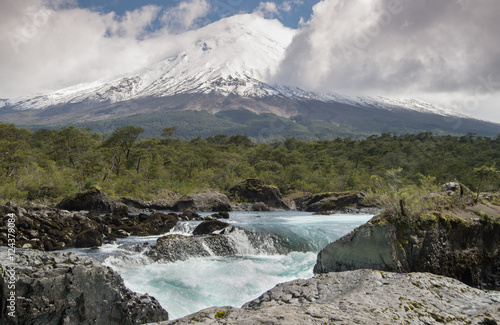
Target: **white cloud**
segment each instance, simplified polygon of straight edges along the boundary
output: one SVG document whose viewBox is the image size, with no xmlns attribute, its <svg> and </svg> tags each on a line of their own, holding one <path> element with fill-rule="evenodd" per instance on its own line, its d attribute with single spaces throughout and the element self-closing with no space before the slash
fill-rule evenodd
<svg viewBox="0 0 500 325">
<path fill-rule="evenodd" d="M 280 9 L 283 11 L 288 12 L 292 11 L 294 5 L 302 5 L 304 1 L 300 0 L 289 0 L 287 1 L 283 1 L 281 5 L 280 4 Z"/>
<path fill-rule="evenodd" d="M 255 13 L 262 16 L 266 18 L 272 18 L 278 15 L 278 9 L 277 5 L 273 2 L 260 2 L 258 6 L 254 11 L 254 13 Z"/>
<path fill-rule="evenodd" d="M 254 13 L 266 18 L 274 18 L 280 16 L 281 12 L 288 12 L 292 11 L 294 5 L 301 5 L 303 4 L 302 0 L 287 0 L 278 5 L 274 2 L 260 2 L 254 11 Z"/>
<path fill-rule="evenodd" d="M 312 18 L 303 25 L 289 48 L 277 80 L 317 91 L 333 91 L 358 95 L 375 94 L 401 97 L 418 95 L 441 99 L 459 94 L 474 101 L 476 90 L 485 91 L 479 78 L 486 78 L 491 75 L 492 85 L 488 90 L 492 96 L 500 93 L 500 43 L 497 35 L 500 28 L 500 2 L 496 0 L 459 1 L 389 0 L 324 0 L 314 6 Z"/>
<path fill-rule="evenodd" d="M 115 35 L 137 38 L 140 38 L 145 35 L 147 27 L 151 25 L 154 20 L 157 16 L 161 9 L 161 8 L 157 6 L 149 5 L 133 11 L 131 12 L 126 12 L 123 17 L 115 17 L 116 23 L 112 24 L 115 29 L 111 32 Z"/>
<path fill-rule="evenodd" d="M 148 31 L 148 26 L 156 21 L 161 14 L 161 8 L 154 6 L 146 6 L 120 16 L 113 13 L 105 14 L 76 7 L 73 0 L 60 0 L 47 2 L 43 0 L 2 1 L 0 8 L 0 98 L 14 98 L 36 92 L 55 90 L 80 83 L 111 77 L 149 65 L 167 56 L 177 54 L 194 35 L 173 35 L 167 26 L 153 33 Z M 192 26 L 198 18 L 206 12 L 206 2 L 199 0 L 180 3 L 177 19 L 186 27 Z"/>
<path fill-rule="evenodd" d="M 210 7 L 209 3 L 205 0 L 188 0 L 180 3 L 177 7 L 167 10 L 164 15 L 162 19 L 167 25 L 171 31 L 177 32 L 181 32 L 196 26 L 197 20 L 205 16 L 209 13 Z"/>
<path fill-rule="evenodd" d="M 303 87 L 315 91 L 332 91 L 357 95 L 371 94 L 404 97 L 414 97 L 438 103 L 472 115 L 500 120 L 497 103 L 500 99 L 500 44 L 497 33 L 500 29 L 500 2 L 496 0 L 427 1 L 421 0 L 323 0 L 314 6 L 312 18 L 303 23 L 288 50 L 275 81 Z M 105 14 L 77 7 L 75 0 L 19 0 L 0 2 L 0 98 L 11 98 L 41 91 L 54 90 L 80 83 L 111 77 L 148 65 L 182 50 L 186 44 L 199 37 L 195 29 L 202 18 L 211 11 L 207 0 L 188 0 L 180 2 L 178 6 L 166 11 L 156 6 L 146 6 L 120 16 L 110 13 Z M 301 4 L 301 0 L 290 0 L 279 3 L 261 2 L 255 11 L 263 17 L 274 17 L 293 9 L 293 5 Z M 160 21 L 164 22 L 164 28 L 151 33 L 147 27 Z"/>
</svg>

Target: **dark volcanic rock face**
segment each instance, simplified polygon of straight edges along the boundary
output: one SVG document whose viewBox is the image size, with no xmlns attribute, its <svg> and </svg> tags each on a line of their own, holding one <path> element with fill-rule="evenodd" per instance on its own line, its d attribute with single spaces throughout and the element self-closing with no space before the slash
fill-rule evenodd
<svg viewBox="0 0 500 325">
<path fill-rule="evenodd" d="M 296 205 L 297 209 L 301 211 L 316 212 L 341 211 L 350 209 L 359 210 L 366 208 L 376 208 L 372 205 L 368 204 L 365 200 L 365 193 L 352 191 L 353 192 L 334 192 L 322 193 L 314 195 L 310 194 L 305 194 L 293 199 Z"/>
<path fill-rule="evenodd" d="M 93 229 L 89 229 L 89 230 L 84 231 L 77 236 L 76 238 L 75 247 L 80 248 L 101 246 L 103 243 L 103 237 L 101 233 L 97 230 Z"/>
<path fill-rule="evenodd" d="M 472 286 L 483 287 L 500 287 L 500 222 L 487 222 L 477 219 L 464 219 L 453 217 L 432 216 L 413 222 L 389 220 L 381 216 L 377 216 L 369 222 L 324 248 L 318 255 L 317 262 L 314 268 L 314 273 L 322 273 L 361 269 L 373 269 L 400 272 L 427 272 L 452 277 Z"/>
<path fill-rule="evenodd" d="M 15 206 L 13 214 L 0 215 L 1 224 L 0 225 L 0 242 L 3 246 L 7 244 L 7 238 L 2 234 L 7 231 L 6 223 L 9 218 L 14 218 L 16 227 L 16 232 L 17 238 L 16 243 L 17 247 L 24 248 L 31 248 L 49 251 L 74 247 L 76 243 L 76 239 L 79 234 L 89 230 L 100 233 L 101 240 L 97 239 L 92 246 L 97 246 L 99 241 L 102 245 L 103 233 L 107 231 L 107 227 L 94 220 L 91 219 L 80 213 L 48 208 L 49 207 L 30 208 L 26 209 Z"/>
<path fill-rule="evenodd" d="M 150 215 L 145 214 L 141 214 L 138 216 L 129 215 L 126 219 L 122 218 L 121 221 L 124 226 L 122 226 L 122 229 L 134 235 L 140 236 L 155 235 L 166 233 L 176 225 L 179 219 L 177 215 L 173 213 L 167 214 L 157 212 Z"/>
<path fill-rule="evenodd" d="M 264 184 L 263 181 L 256 179 L 248 179 L 243 182 L 233 187 L 229 190 L 231 198 L 236 201 L 257 202 L 261 202 L 265 204 L 269 208 L 285 210 L 289 210 L 290 208 L 285 202 L 278 188 L 274 186 Z"/>
<path fill-rule="evenodd" d="M 203 222 L 196 227 L 193 232 L 193 235 L 200 235 L 209 234 L 215 231 L 224 229 L 225 228 L 230 225 L 228 223 L 217 220 L 208 220 Z"/>
<path fill-rule="evenodd" d="M 29 250 L 17 250 L 16 273 L 16 319 L 9 318 L 7 314 L 7 288 L 4 281 L 0 282 L 2 306 L 0 324 L 7 324 L 55 325 L 64 324 L 140 324 L 163 321 L 168 319 L 168 314 L 160 305 L 156 299 L 148 295 L 139 295 L 126 288 L 121 277 L 110 268 L 101 265 L 89 259 L 70 254 L 47 253 Z M 10 262 L 7 257 L 6 248 L 0 247 L 0 258 L 2 274 L 9 270 Z"/>
<path fill-rule="evenodd" d="M 58 208 L 67 210 L 72 211 L 78 211 L 85 210 L 89 211 L 106 212 L 115 212 L 122 211 L 126 212 L 127 208 L 124 204 L 115 202 L 108 197 L 99 187 L 94 187 L 88 190 L 66 198 L 60 202 L 57 206 Z"/>
<path fill-rule="evenodd" d="M 133 215 L 128 213 L 102 215 L 95 213 L 89 213 L 73 212 L 46 207 L 32 208 L 25 209 L 17 206 L 5 207 L 0 207 L 10 213 L 4 214 L 0 211 L 0 245 L 7 245 L 7 221 L 12 218 L 15 222 L 17 239 L 15 244 L 20 248 L 30 248 L 48 251 L 64 249 L 72 247 L 90 247 L 101 246 L 104 241 L 110 241 L 132 235 L 144 236 L 149 235 L 157 235 L 166 233 L 175 226 L 181 217 L 173 213 L 169 214 L 158 213 Z"/>
</svg>

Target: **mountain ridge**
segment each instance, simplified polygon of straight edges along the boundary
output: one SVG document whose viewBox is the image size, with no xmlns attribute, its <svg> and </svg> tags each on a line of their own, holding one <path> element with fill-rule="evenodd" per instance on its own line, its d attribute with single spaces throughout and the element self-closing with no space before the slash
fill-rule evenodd
<svg viewBox="0 0 500 325">
<path fill-rule="evenodd" d="M 234 94 L 244 97 L 255 97 L 259 98 L 277 96 L 303 100 L 317 100 L 325 102 L 338 102 L 351 105 L 374 106 L 391 110 L 398 108 L 403 108 L 435 113 L 448 116 L 464 116 L 415 99 L 394 99 L 382 97 L 352 97 L 331 93 L 319 93 L 307 91 L 300 88 L 274 84 L 267 82 L 277 70 L 294 35 L 294 31 L 263 18 L 259 21 L 255 21 L 255 16 L 247 15 L 240 15 L 227 18 L 204 27 L 205 33 L 215 35 L 195 41 L 186 49 L 175 56 L 167 58 L 150 66 L 113 80 L 78 85 L 45 94 L 24 97 L 10 102 L 10 106 L 19 109 L 42 109 L 53 106 L 87 101 L 100 103 L 108 101 L 112 103 L 148 97 L 165 97 L 188 93 L 208 94 L 213 92 L 225 95 Z M 266 28 L 274 29 L 272 33 L 265 31 Z"/>
<path fill-rule="evenodd" d="M 361 130 L 361 123 L 370 124 L 374 121 L 390 126 L 385 129 L 375 126 L 366 128 L 367 132 L 391 132 L 397 128 L 391 127 L 391 123 L 410 126 L 401 128 L 401 132 L 417 132 L 439 129 L 439 120 L 450 120 L 458 126 L 454 129 L 469 125 L 463 129 L 470 132 L 479 120 L 415 99 L 390 98 L 378 96 L 346 96 L 334 93 L 316 93 L 299 88 L 275 83 L 272 77 L 277 72 L 295 33 L 275 20 L 257 18 L 253 15 L 245 14 L 226 18 L 202 28 L 199 37 L 177 54 L 146 67 L 119 77 L 74 86 L 52 92 L 10 100 L 0 100 L 0 120 L 25 124 L 55 125 L 120 118 L 137 114 L 148 114 L 181 110 L 207 111 L 213 114 L 226 110 L 245 109 L 257 114 L 269 113 L 289 119 L 300 116 L 310 120 L 316 119 Z M 490 135 L 500 134 L 500 125 L 483 121 L 478 131 Z M 442 128 L 446 133 L 449 128 L 441 121 Z"/>
</svg>

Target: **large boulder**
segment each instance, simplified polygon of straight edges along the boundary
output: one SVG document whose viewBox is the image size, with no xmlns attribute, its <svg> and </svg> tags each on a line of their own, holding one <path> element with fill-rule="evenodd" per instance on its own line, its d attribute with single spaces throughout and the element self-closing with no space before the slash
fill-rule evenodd
<svg viewBox="0 0 500 325">
<path fill-rule="evenodd" d="M 197 212 L 204 211 L 211 211 L 215 212 L 220 211 L 231 211 L 231 206 L 229 198 L 225 195 L 215 191 L 211 190 L 207 190 L 201 193 L 188 194 L 180 197 L 174 205 L 173 209 L 177 211 L 193 211 Z"/>
<path fill-rule="evenodd" d="M 459 280 L 469 285 L 480 287 L 500 287 L 500 219 L 479 218 L 466 210 L 457 211 L 453 212 L 460 216 L 433 214 L 424 214 L 416 220 L 408 220 L 408 218 L 394 218 L 389 215 L 378 215 L 368 222 L 334 242 L 326 246 L 318 255 L 316 264 L 314 268 L 314 273 L 323 273 L 362 269 L 375 269 L 384 271 L 405 272 L 429 272 L 454 278 Z"/>
<path fill-rule="evenodd" d="M 221 230 L 229 226 L 231 224 L 217 220 L 206 220 L 208 221 L 204 221 L 197 226 L 193 231 L 193 235 L 200 235 L 209 234 L 215 231 Z"/>
<path fill-rule="evenodd" d="M 498 307 L 500 299 L 500 292 L 486 291 L 472 288 L 456 280 L 427 273 L 402 274 L 369 270 L 352 271 L 317 275 L 310 279 L 301 279 L 279 284 L 256 299 L 245 304 L 242 308 L 228 307 L 211 307 L 176 320 L 161 322 L 160 325 L 202 324 L 236 324 L 240 325 L 271 324 L 281 325 L 326 324 L 443 324 L 497 324 L 500 320 L 500 311 Z"/>
<path fill-rule="evenodd" d="M 167 191 L 162 191 L 162 199 L 156 199 L 151 201 L 147 201 L 139 199 L 127 197 L 123 197 L 120 201 L 129 207 L 142 210 L 172 210 L 176 202 L 180 197 L 179 193 Z"/>
<path fill-rule="evenodd" d="M 227 236 L 220 235 L 202 236 L 167 235 L 158 239 L 156 245 L 151 248 L 146 254 L 150 257 L 155 260 L 167 261 L 172 262 L 182 260 L 186 260 L 190 258 L 197 257 L 224 256 L 232 256 L 236 254 L 236 251 L 234 246 Z"/>
<path fill-rule="evenodd" d="M 117 210 L 126 212 L 126 207 L 124 204 L 115 202 L 108 197 L 99 187 L 95 186 L 90 189 L 76 194 L 72 196 L 66 198 L 61 201 L 56 207 L 62 209 L 73 211 L 78 211 L 85 210 L 89 211 L 106 212 L 113 212 Z"/>
<path fill-rule="evenodd" d="M 89 229 L 80 233 L 76 238 L 75 247 L 79 248 L 83 248 L 94 247 L 102 246 L 103 242 L 103 235 L 97 230 L 93 229 Z"/>
<path fill-rule="evenodd" d="M 150 235 L 158 235 L 166 233 L 170 231 L 177 223 L 179 219 L 178 215 L 172 214 L 166 214 L 157 212 L 150 215 L 140 215 L 137 222 L 135 226 L 129 227 L 126 229 L 131 231 L 132 236 L 133 235 L 145 236 Z M 127 219 L 132 220 L 136 220 L 131 216 Z M 128 220 L 123 221 L 128 223 Z"/>
<path fill-rule="evenodd" d="M 204 234 L 190 236 L 171 234 L 157 239 L 156 245 L 153 246 L 145 253 L 154 260 L 169 261 L 186 260 L 193 257 L 224 256 L 232 256 L 244 254 L 251 254 L 255 255 L 260 254 L 285 254 L 289 252 L 286 241 L 273 234 L 265 233 L 257 233 L 231 225 L 226 226 L 222 224 L 216 228 L 223 229 L 216 234 L 207 234 L 210 227 L 205 228 L 202 232 Z"/>
<path fill-rule="evenodd" d="M 0 281 L 1 306 L 0 319 L 0 324 L 19 324 L 44 325 L 77 324 L 87 325 L 96 324 L 122 324 L 131 325 L 168 320 L 168 314 L 154 297 L 135 293 L 126 288 L 122 279 L 115 271 L 90 259 L 77 256 L 71 253 L 61 254 L 17 249 L 16 253 L 15 274 L 16 279 L 15 296 L 16 300 L 15 311 L 16 318 L 9 317 L 8 299 L 10 296 L 6 281 Z M 3 274 L 11 274 L 11 263 L 8 258 L 7 248 L 0 247 L 0 269 Z"/>
<path fill-rule="evenodd" d="M 238 202 L 251 202 L 253 203 L 262 202 L 270 208 L 284 210 L 289 210 L 290 208 L 285 202 L 278 188 L 274 186 L 264 184 L 263 180 L 255 179 L 248 179 L 229 189 L 231 199 Z"/>
<path fill-rule="evenodd" d="M 374 208 L 374 206 L 365 201 L 365 193 L 353 191 L 349 191 L 347 192 L 329 192 L 316 194 L 304 193 L 300 195 L 297 194 L 289 196 L 295 202 L 297 209 L 301 211 L 316 212 L 339 211 L 355 209 Z"/>
</svg>

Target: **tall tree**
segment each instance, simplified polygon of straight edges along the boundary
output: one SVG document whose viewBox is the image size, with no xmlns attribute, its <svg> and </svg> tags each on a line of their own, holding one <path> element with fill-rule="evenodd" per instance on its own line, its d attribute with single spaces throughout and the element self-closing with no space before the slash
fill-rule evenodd
<svg viewBox="0 0 500 325">
<path fill-rule="evenodd" d="M 72 168 L 80 165 L 80 160 L 83 154 L 90 149 L 95 142 L 95 133 L 94 135 L 90 133 L 90 129 L 78 129 L 73 126 L 64 127 L 55 135 L 54 144 L 56 156 L 55 160 L 66 160 Z"/>
<path fill-rule="evenodd" d="M 163 128 L 162 137 L 167 138 L 168 138 L 177 131 L 177 127 L 175 126 L 171 127 L 167 127 Z"/>
<path fill-rule="evenodd" d="M 28 141 L 30 137 L 30 132 L 26 129 L 17 129 L 14 124 L 10 124 L 0 123 L 0 169 L 4 169 L 2 174 L 11 178 L 27 159 L 27 150 L 29 149 L 29 145 Z"/>
<path fill-rule="evenodd" d="M 126 159 L 129 157 L 131 148 L 141 133 L 145 130 L 139 127 L 129 126 L 124 127 L 119 127 L 113 132 L 109 138 L 104 141 L 103 146 L 111 148 L 119 148 L 124 154 Z"/>
<path fill-rule="evenodd" d="M 490 178 L 497 178 L 499 174 L 494 165 L 490 167 L 484 165 L 478 168 L 474 168 L 473 171 L 474 175 L 479 179 L 478 181 L 476 199 L 476 203 L 478 200 L 482 183 Z"/>
<path fill-rule="evenodd" d="M 128 159 L 129 159 L 132 148 L 135 142 L 144 129 L 132 126 L 127 126 L 123 127 L 118 127 L 111 135 L 111 136 L 102 143 L 103 152 L 106 156 L 110 171 L 111 169 L 118 177 L 120 174 L 120 170 L 123 163 Z M 104 177 L 106 180 L 107 174 Z"/>
</svg>

